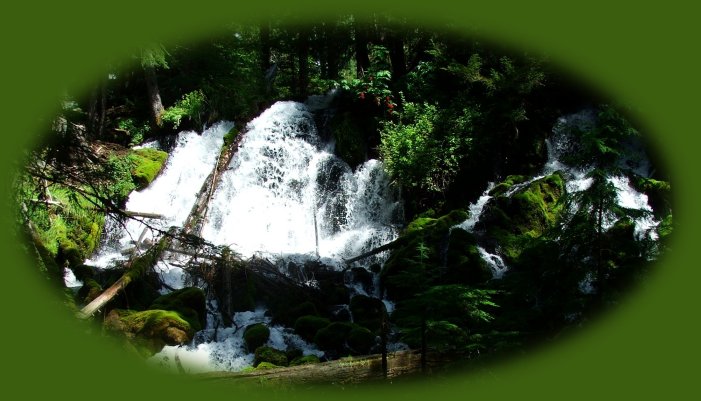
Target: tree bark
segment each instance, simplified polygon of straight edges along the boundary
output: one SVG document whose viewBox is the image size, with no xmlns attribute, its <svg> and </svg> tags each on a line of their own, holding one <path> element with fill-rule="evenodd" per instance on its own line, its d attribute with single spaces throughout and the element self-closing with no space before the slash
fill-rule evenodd
<svg viewBox="0 0 701 401">
<path fill-rule="evenodd" d="M 364 76 L 370 65 L 369 55 L 368 48 L 368 36 L 365 30 L 365 28 L 360 26 L 356 22 L 355 27 L 355 53 L 357 78 L 361 78 Z"/>
<path fill-rule="evenodd" d="M 161 117 L 164 110 L 158 86 L 156 72 L 154 66 L 145 64 L 143 67 L 148 94 L 152 113 L 153 123 L 156 127 L 162 127 L 162 122 Z"/>
<path fill-rule="evenodd" d="M 388 39 L 388 44 L 390 59 L 392 66 L 392 80 L 395 81 L 406 75 L 406 58 L 404 50 L 404 40 L 397 35 L 399 34 L 392 32 Z"/>
<path fill-rule="evenodd" d="M 260 38 L 261 60 L 261 70 L 264 72 L 268 71 L 271 65 L 271 52 L 270 29 L 270 25 L 268 21 L 261 23 L 260 30 Z"/>
</svg>

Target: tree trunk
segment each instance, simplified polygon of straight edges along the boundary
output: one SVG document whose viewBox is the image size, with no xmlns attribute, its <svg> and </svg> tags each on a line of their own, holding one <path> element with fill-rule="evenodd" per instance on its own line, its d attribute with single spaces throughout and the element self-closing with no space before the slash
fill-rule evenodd
<svg viewBox="0 0 701 401">
<path fill-rule="evenodd" d="M 297 52 L 298 58 L 298 95 L 302 98 L 306 99 L 309 81 L 309 68 L 308 64 L 309 50 L 309 34 L 306 29 L 302 28 L 298 34 Z"/>
<path fill-rule="evenodd" d="M 406 58 L 404 50 L 404 41 L 399 37 L 397 33 L 392 33 L 388 39 L 388 44 L 390 59 L 392 66 L 392 80 L 395 81 L 406 75 Z"/>
<path fill-rule="evenodd" d="M 370 65 L 369 55 L 368 48 L 368 37 L 364 27 L 360 27 L 357 23 L 355 26 L 355 53 L 356 63 L 357 77 L 361 78 L 364 76 Z"/>
<path fill-rule="evenodd" d="M 260 27 L 260 38 L 261 60 L 261 69 L 263 72 L 267 72 L 271 65 L 271 52 L 270 29 L 270 24 L 267 22 L 263 22 Z"/>
<path fill-rule="evenodd" d="M 161 118 L 164 108 L 161 99 L 156 76 L 155 67 L 151 65 L 143 65 L 144 74 L 150 103 L 153 120 L 153 124 L 157 127 L 162 127 L 162 122 Z"/>
</svg>

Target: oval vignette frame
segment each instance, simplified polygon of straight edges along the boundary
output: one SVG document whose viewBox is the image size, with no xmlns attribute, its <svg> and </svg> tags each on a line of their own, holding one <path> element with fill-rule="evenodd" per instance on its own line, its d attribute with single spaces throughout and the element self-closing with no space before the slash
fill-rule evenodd
<svg viewBox="0 0 701 401">
<path fill-rule="evenodd" d="M 371 8 L 372 2 L 363 0 L 340 6 L 318 2 L 298 2 L 304 16 L 348 7 L 348 12 L 386 11 L 393 14 L 401 9 L 408 16 L 431 23 L 428 19 L 450 20 L 460 29 L 477 27 L 484 35 L 511 47 L 532 46 L 533 51 L 551 53 L 553 60 L 583 85 L 635 106 L 640 115 L 632 116 L 672 179 L 676 225 L 670 253 L 663 257 L 645 285 L 632 292 L 624 304 L 602 317 L 595 326 L 566 341 L 540 348 L 530 357 L 510 360 L 486 372 L 449 380 L 397 386 L 370 386 L 334 393 L 334 398 L 463 398 L 562 397 L 582 399 L 603 395 L 658 398 L 692 391 L 693 371 L 687 364 L 699 359 L 698 347 L 691 347 L 693 330 L 686 326 L 694 312 L 685 294 L 691 294 L 699 271 L 688 271 L 693 261 L 687 227 L 697 222 L 686 202 L 696 196 L 683 187 L 685 182 L 694 182 L 691 173 L 696 162 L 687 136 L 692 132 L 694 99 L 683 97 L 678 89 L 698 89 L 697 66 L 678 57 L 693 50 L 691 35 L 682 28 L 692 26 L 690 10 L 663 11 L 647 8 L 588 4 L 587 8 L 567 12 L 555 2 L 548 5 L 463 5 L 459 7 L 433 2 L 403 2 L 385 10 Z M 3 184 L 8 188 L 14 158 L 52 114 L 52 106 L 63 87 L 77 88 L 94 82 L 92 73 L 107 59 L 119 60 L 143 41 L 164 41 L 203 35 L 230 16 L 238 22 L 265 14 L 283 2 L 269 0 L 264 4 L 226 6 L 225 11 L 207 3 L 197 3 L 197 10 L 122 2 L 118 10 L 99 12 L 75 6 L 43 6 L 40 14 L 23 4 L 9 26 L 1 28 L 8 43 L 5 58 L 3 113 Z M 4 204 L 3 253 L 7 272 L 2 301 L 4 315 L 3 340 L 11 355 L 5 359 L 6 391 L 10 394 L 113 398 L 160 396 L 178 399 L 242 395 L 246 397 L 314 398 L 328 396 L 321 392 L 249 391 L 243 394 L 236 387 L 216 382 L 200 382 L 163 373 L 135 363 L 136 359 L 108 349 L 105 341 L 89 338 L 61 312 L 60 306 L 17 251 Z M 31 15 L 33 19 L 30 30 L 20 15 Z"/>
</svg>

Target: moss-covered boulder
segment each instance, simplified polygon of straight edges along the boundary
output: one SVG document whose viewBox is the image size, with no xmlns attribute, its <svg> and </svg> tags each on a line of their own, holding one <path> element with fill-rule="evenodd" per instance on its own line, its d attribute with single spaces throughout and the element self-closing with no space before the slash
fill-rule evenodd
<svg viewBox="0 0 701 401">
<path fill-rule="evenodd" d="M 131 170 L 132 178 L 138 189 L 144 189 L 155 179 L 162 169 L 168 156 L 166 152 L 151 148 L 142 148 L 133 150 L 128 157 L 132 166 Z"/>
<path fill-rule="evenodd" d="M 324 318 L 316 316 L 309 315 L 303 316 L 297 319 L 294 324 L 294 329 L 296 333 L 306 341 L 313 341 L 318 331 L 326 327 L 331 323 L 329 319 Z"/>
<path fill-rule="evenodd" d="M 294 359 L 289 363 L 289 366 L 297 366 L 309 364 L 319 363 L 320 361 L 319 357 L 315 355 L 311 354 L 312 355 L 301 356 Z"/>
<path fill-rule="evenodd" d="M 188 321 L 193 328 L 198 331 L 206 326 L 206 304 L 204 291 L 195 287 L 187 287 L 161 296 L 154 300 L 148 309 L 161 309 L 165 310 L 176 311 Z"/>
<path fill-rule="evenodd" d="M 385 312 L 385 308 L 383 303 L 380 299 L 370 297 L 363 295 L 356 295 L 351 300 L 349 307 L 353 317 L 353 322 L 357 324 L 365 327 L 373 332 L 379 332 L 381 325 L 383 315 Z"/>
<path fill-rule="evenodd" d="M 398 246 L 392 250 L 388 259 L 383 266 L 380 277 L 389 297 L 395 300 L 407 299 L 424 289 L 431 277 L 437 277 L 443 274 L 440 270 L 444 267 L 445 261 L 444 257 L 448 246 L 451 228 L 467 219 L 469 214 L 462 210 L 455 210 L 445 215 L 435 218 L 428 214 L 421 215 L 408 224 L 404 231 L 397 240 Z"/>
<path fill-rule="evenodd" d="M 563 206 L 559 201 L 565 191 L 564 182 L 560 173 L 555 173 L 532 182 L 510 196 L 500 195 L 492 198 L 485 207 L 482 217 L 475 227 L 486 232 L 486 239 L 492 241 L 492 246 L 499 249 L 508 265 L 517 262 L 521 253 L 533 239 L 538 238 L 555 225 Z"/>
<path fill-rule="evenodd" d="M 326 327 L 319 330 L 314 338 L 314 343 L 318 345 L 321 349 L 340 352 L 344 350 L 348 335 L 355 325 L 345 322 L 333 322 Z"/>
<path fill-rule="evenodd" d="M 367 328 L 356 326 L 348 333 L 347 342 L 348 346 L 353 350 L 355 354 L 369 354 L 371 350 L 375 345 L 377 336 Z"/>
<path fill-rule="evenodd" d="M 250 325 L 245 328 L 243 337 L 246 344 L 248 350 L 255 350 L 260 347 L 264 345 L 268 341 L 270 334 L 270 330 L 264 323 L 260 323 Z"/>
<path fill-rule="evenodd" d="M 510 175 L 503 181 L 498 184 L 490 190 L 488 194 L 493 197 L 502 196 L 512 189 L 515 185 L 523 183 L 527 181 L 529 177 L 522 175 Z"/>
<path fill-rule="evenodd" d="M 104 327 L 109 331 L 121 333 L 140 350 L 145 350 L 150 354 L 157 353 L 166 345 L 183 345 L 192 341 L 195 331 L 190 325 L 178 312 L 161 310 L 134 311 L 113 309 L 104 321 Z"/>
<path fill-rule="evenodd" d="M 276 349 L 271 347 L 266 346 L 262 346 L 255 349 L 255 357 L 253 366 L 256 367 L 263 363 L 269 363 L 278 366 L 288 366 L 288 360 L 285 352 Z"/>
</svg>

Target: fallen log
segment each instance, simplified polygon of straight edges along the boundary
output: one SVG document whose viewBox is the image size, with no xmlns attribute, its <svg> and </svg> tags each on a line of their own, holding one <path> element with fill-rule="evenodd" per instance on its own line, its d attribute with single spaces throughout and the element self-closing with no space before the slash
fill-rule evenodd
<svg viewBox="0 0 701 401">
<path fill-rule="evenodd" d="M 359 260 L 361 260 L 379 253 L 384 251 L 389 250 L 401 245 L 406 242 L 406 238 L 400 237 L 400 238 L 373 249 L 369 251 L 355 257 L 348 259 L 343 260 L 346 264 L 350 264 Z"/>
<path fill-rule="evenodd" d="M 325 383 L 346 384 L 352 384 L 378 380 L 397 378 L 402 376 L 417 375 L 421 374 L 421 354 L 416 351 L 400 351 L 388 354 L 386 374 L 382 364 L 382 356 L 378 354 L 361 357 L 350 357 L 332 361 L 291 367 L 285 367 L 247 372 L 217 372 L 198 374 L 194 376 L 204 380 L 234 380 L 244 383 L 248 382 L 262 385 L 299 384 L 321 384 Z M 430 369 L 436 369 L 455 358 L 444 354 L 428 353 L 428 361 Z"/>
<path fill-rule="evenodd" d="M 109 302 L 122 290 L 131 282 L 144 274 L 156 264 L 160 258 L 164 250 L 169 246 L 172 241 L 172 235 L 164 235 L 155 246 L 139 257 L 133 258 L 128 261 L 126 265 L 126 271 L 117 281 L 77 313 L 77 318 L 86 319 L 90 317 Z"/>
<path fill-rule="evenodd" d="M 238 135 L 233 143 L 220 154 L 213 169 L 205 180 L 196 197 L 196 201 L 191 210 L 183 225 L 183 233 L 198 235 L 204 223 L 206 216 L 209 201 L 223 173 L 227 168 L 238 148 L 238 145 L 243 135 Z"/>
</svg>

